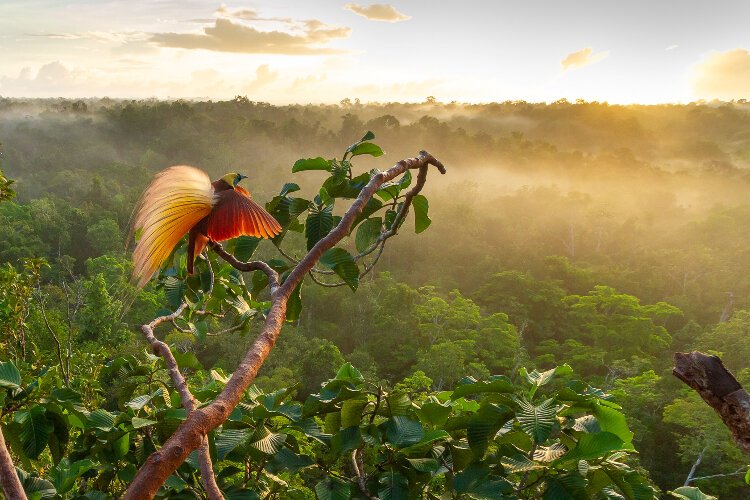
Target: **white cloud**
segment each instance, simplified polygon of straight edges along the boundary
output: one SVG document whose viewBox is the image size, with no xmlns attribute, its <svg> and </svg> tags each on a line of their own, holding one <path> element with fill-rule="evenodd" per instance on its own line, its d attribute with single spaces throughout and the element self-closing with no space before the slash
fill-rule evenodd
<svg viewBox="0 0 750 500">
<path fill-rule="evenodd" d="M 344 6 L 344 9 L 348 10 L 369 20 L 389 22 L 394 23 L 411 19 L 411 16 L 406 15 L 398 11 L 391 4 L 373 4 L 365 6 L 354 3 L 349 3 Z"/>
<path fill-rule="evenodd" d="M 262 31 L 252 26 L 234 22 L 225 18 L 218 18 L 213 26 L 205 27 L 202 33 L 155 33 L 151 35 L 150 41 L 162 47 L 193 49 L 253 54 L 279 54 L 302 55 L 339 53 L 343 51 L 324 46 L 331 41 L 349 37 L 351 28 L 329 26 L 317 20 L 300 21 L 301 28 L 290 32 L 274 30 L 270 31 Z"/>
<path fill-rule="evenodd" d="M 604 59 L 609 56 L 609 51 L 603 51 L 595 53 L 592 47 L 587 47 L 580 50 L 567 54 L 561 62 L 561 64 L 563 71 L 578 69 L 594 64 Z"/>
<path fill-rule="evenodd" d="M 678 48 L 679 46 L 680 45 L 673 44 L 665 48 L 665 51 L 671 51 Z"/>
<path fill-rule="evenodd" d="M 691 77 L 690 81 L 693 94 L 698 98 L 707 99 L 718 99 L 727 100 L 744 98 L 750 100 L 750 52 L 746 49 L 739 48 L 723 52 L 712 52 L 692 67 Z"/>
</svg>

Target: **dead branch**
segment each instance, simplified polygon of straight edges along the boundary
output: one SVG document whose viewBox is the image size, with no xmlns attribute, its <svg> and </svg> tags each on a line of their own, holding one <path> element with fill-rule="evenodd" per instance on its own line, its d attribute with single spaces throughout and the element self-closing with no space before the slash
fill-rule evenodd
<svg viewBox="0 0 750 500">
<path fill-rule="evenodd" d="M 26 500 L 27 497 L 23 488 L 8 450 L 2 432 L 0 428 L 0 484 L 7 499 L 17 499 Z"/>
<path fill-rule="evenodd" d="M 154 329 L 161 324 L 167 322 L 174 323 L 175 319 L 180 316 L 187 306 L 184 301 L 172 314 L 159 317 L 149 323 L 142 326 L 142 330 L 147 340 L 151 345 L 154 352 L 162 357 L 167 367 L 168 373 L 180 396 L 183 406 L 190 415 L 196 409 L 196 401 L 189 388 L 168 345 L 155 337 Z M 204 436 L 199 449 L 199 461 L 201 472 L 201 477 L 209 499 L 214 500 L 223 500 L 224 496 L 216 483 L 211 460 L 208 439 Z"/>
<path fill-rule="evenodd" d="M 717 412 L 731 432 L 736 443 L 743 452 L 750 453 L 750 396 L 726 368 L 718 357 L 695 351 L 690 353 L 675 353 L 673 374 L 697 392 L 704 400 L 710 406 Z"/>
<path fill-rule="evenodd" d="M 186 419 L 160 449 L 152 454 L 138 472 L 124 495 L 124 499 L 151 499 L 164 482 L 184 461 L 193 450 L 201 446 L 207 433 L 222 424 L 237 405 L 275 344 L 284 323 L 287 303 L 292 293 L 325 253 L 348 235 L 355 220 L 380 186 L 411 169 L 419 169 L 416 183 L 404 199 L 404 207 L 396 218 L 391 230 L 394 235 L 414 196 L 419 193 L 425 184 L 428 169 L 431 164 L 444 174 L 445 167 L 425 150 L 416 157 L 402 160 L 386 171 L 375 174 L 343 216 L 337 226 L 314 246 L 291 271 L 284 282 L 279 285 L 278 274 L 263 262 L 240 262 L 216 243 L 211 246 L 227 262 L 241 271 L 261 270 L 269 277 L 272 303 L 261 332 L 219 395 L 210 403 L 188 414 Z"/>
</svg>

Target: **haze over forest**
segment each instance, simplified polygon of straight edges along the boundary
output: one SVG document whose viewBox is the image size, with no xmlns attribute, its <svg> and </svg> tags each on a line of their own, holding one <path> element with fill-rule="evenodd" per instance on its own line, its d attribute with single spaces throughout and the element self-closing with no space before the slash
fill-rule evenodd
<svg viewBox="0 0 750 500">
<path fill-rule="evenodd" d="M 747 2 L 562 2 L 510 3 L 475 0 L 454 5 L 417 0 L 387 4 L 301 1 L 216 4 L 207 0 L 113 1 L 6 0 L 0 8 L 0 498 L 60 499 L 361 500 L 444 499 L 570 500 L 743 499 L 749 497 L 750 385 L 750 55 Z"/>
<path fill-rule="evenodd" d="M 172 164 L 198 165 L 214 178 L 227 171 L 245 172 L 254 197 L 264 202 L 275 196 L 297 158 L 334 155 L 370 129 L 387 155 L 356 160 L 359 170 L 382 169 L 424 147 L 449 167 L 446 176 L 430 176 L 427 186 L 432 224 L 423 234 L 413 234 L 411 220 L 385 251 L 374 272 L 363 278 L 357 293 L 305 284 L 302 316 L 286 328 L 256 383 L 267 392 L 302 380 L 296 396 L 304 399 L 348 359 L 370 378 L 390 386 L 417 372 L 428 378 L 428 388 L 446 390 L 467 374 L 510 373 L 520 365 L 545 369 L 567 362 L 585 380 L 615 395 L 634 431 L 640 463 L 665 491 L 682 483 L 698 453 L 704 450 L 702 474 L 730 472 L 744 463 L 719 420 L 670 375 L 672 352 L 699 348 L 722 353 L 725 363 L 743 377 L 747 357 L 745 337 L 750 324 L 750 281 L 744 271 L 747 261 L 750 106 L 743 103 L 632 106 L 560 101 L 547 105 L 518 101 L 481 105 L 446 104 L 430 100 L 417 104 L 269 105 L 240 97 L 218 102 L 85 100 L 1 100 L 0 115 L 4 173 L 15 182 L 16 200 L 0 204 L 0 260 L 17 265 L 25 256 L 44 257 L 51 267 L 42 271 L 43 290 L 54 298 L 69 275 L 86 284 L 88 300 L 104 301 L 109 315 L 95 321 L 82 313 L 71 326 L 76 339 L 105 356 L 143 353 L 136 326 L 165 306 L 164 291 L 149 285 L 120 322 L 118 305 L 127 289 L 128 257 L 123 248 L 133 205 L 154 173 Z M 203 366 L 233 372 L 259 324 L 251 321 L 240 331 L 213 338 L 176 332 L 166 335 L 178 350 L 195 354 Z M 53 348 L 39 311 L 30 313 L 28 333 L 39 350 Z M 740 478 L 700 483 L 703 490 L 741 498 L 744 482 Z M 312 196 L 322 173 L 295 174 L 303 195 Z M 65 308 L 51 299 L 47 313 L 64 330 Z M 297 255 L 304 250 L 304 235 L 290 234 L 286 242 Z M 261 243 L 258 253 L 266 258 L 277 256 L 270 243 Z M 98 279 L 105 289 L 93 292 Z"/>
</svg>

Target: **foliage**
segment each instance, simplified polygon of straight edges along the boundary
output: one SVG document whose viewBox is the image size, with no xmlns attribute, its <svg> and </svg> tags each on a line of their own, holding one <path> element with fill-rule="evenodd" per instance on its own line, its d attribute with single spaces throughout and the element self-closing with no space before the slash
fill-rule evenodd
<svg viewBox="0 0 750 500">
<path fill-rule="evenodd" d="M 369 494 L 389 499 L 410 496 L 437 498 L 444 493 L 469 498 L 593 498 L 616 491 L 625 498 L 656 498 L 656 490 L 632 465 L 632 437 L 618 408 L 605 394 L 572 377 L 569 367 L 527 377 L 517 386 L 504 376 L 463 379 L 453 391 L 436 392 L 416 401 L 406 392 L 371 385 L 351 364 L 343 364 L 336 375 L 303 401 L 293 400 L 294 389 L 281 388 L 267 394 L 254 386 L 224 424 L 209 436 L 214 465 L 220 487 L 229 498 L 238 495 L 303 495 L 361 497 L 360 483 Z M 104 392 L 116 376 L 119 400 L 113 408 L 96 407 L 80 392 L 62 387 L 53 369 L 32 376 L 22 376 L 11 362 L 0 365 L 5 433 L 26 477 L 39 479 L 26 483 L 28 492 L 44 483 L 48 495 L 69 498 L 84 494 L 118 495 L 147 456 L 167 438 L 185 416 L 176 393 L 166 382 L 162 360 L 149 355 L 116 358 L 106 365 L 97 381 L 97 391 Z M 166 484 L 159 498 L 194 498 L 200 495 L 199 469 L 195 453 Z M 226 380 L 221 373 L 198 371 L 193 378 L 196 396 L 206 401 L 216 396 Z"/>
</svg>

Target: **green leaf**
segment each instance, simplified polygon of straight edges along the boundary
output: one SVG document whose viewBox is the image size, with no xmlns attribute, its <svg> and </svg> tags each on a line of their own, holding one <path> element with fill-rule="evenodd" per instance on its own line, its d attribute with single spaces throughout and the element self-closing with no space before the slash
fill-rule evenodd
<svg viewBox="0 0 750 500">
<path fill-rule="evenodd" d="M 134 417 L 131 421 L 131 425 L 132 425 L 134 429 L 138 429 L 144 427 L 157 424 L 157 421 L 152 420 L 138 417 Z"/>
<path fill-rule="evenodd" d="M 0 362 L 0 388 L 13 389 L 18 389 L 21 384 L 21 376 L 19 371 L 11 361 L 6 362 Z"/>
<path fill-rule="evenodd" d="M 420 233 L 427 229 L 432 222 L 428 215 L 429 204 L 427 198 L 422 195 L 415 195 L 412 200 L 412 205 L 414 209 L 415 219 L 415 232 Z"/>
<path fill-rule="evenodd" d="M 268 455 L 273 455 L 279 451 L 283 445 L 286 439 L 286 434 L 280 433 L 275 433 L 268 430 L 265 426 L 261 426 L 254 435 L 254 439 L 250 444 L 250 446 Z"/>
<path fill-rule="evenodd" d="M 487 380 L 477 381 L 471 377 L 464 378 L 453 392 L 451 396 L 452 401 L 466 396 L 488 392 L 509 393 L 514 392 L 514 386 L 506 376 L 499 375 L 489 377 Z"/>
<path fill-rule="evenodd" d="M 301 295 L 302 283 L 301 281 L 295 288 L 289 298 L 286 309 L 286 322 L 295 322 L 299 319 L 302 309 L 302 299 Z"/>
<path fill-rule="evenodd" d="M 379 480 L 378 497 L 382 500 L 400 500 L 409 498 L 409 486 L 407 478 L 392 469 L 381 474 Z"/>
<path fill-rule="evenodd" d="M 433 402 L 426 402 L 416 412 L 422 422 L 435 427 L 439 427 L 445 424 L 452 411 L 451 406 Z"/>
<path fill-rule="evenodd" d="M 699 488 L 695 487 L 683 486 L 669 492 L 673 496 L 680 499 L 687 500 L 718 500 L 717 497 L 705 494 Z"/>
<path fill-rule="evenodd" d="M 290 193 L 295 192 L 300 190 L 300 186 L 298 184 L 294 183 L 285 183 L 282 188 L 280 192 L 280 196 L 285 196 Z"/>
<path fill-rule="evenodd" d="M 73 488 L 77 479 L 86 472 L 96 467 L 91 460 L 87 459 L 76 461 L 71 464 L 66 457 L 55 467 L 51 469 L 49 477 L 52 479 L 56 492 L 61 495 L 65 494 Z"/>
<path fill-rule="evenodd" d="M 358 399 L 345 400 L 342 404 L 341 411 L 341 423 L 342 427 L 358 426 L 360 424 L 363 411 L 366 406 L 367 406 L 368 402 L 366 398 Z"/>
<path fill-rule="evenodd" d="M 421 423 L 402 415 L 396 415 L 390 419 L 386 426 L 386 435 L 389 442 L 394 446 L 398 448 L 403 448 L 416 443 L 422 440 L 424 433 Z"/>
<path fill-rule="evenodd" d="M 220 460 L 224 460 L 226 456 L 240 444 L 249 438 L 249 433 L 247 429 L 222 429 L 221 433 L 216 435 L 215 441 L 217 457 Z"/>
<path fill-rule="evenodd" d="M 20 424 L 21 428 L 19 438 L 26 456 L 31 459 L 36 459 L 47 446 L 50 435 L 54 429 L 53 423 L 49 421 L 45 415 L 46 411 L 43 406 L 37 405 L 26 411 L 20 411 L 15 413 L 14 420 Z"/>
<path fill-rule="evenodd" d="M 375 157 L 383 156 L 384 152 L 378 145 L 368 142 L 361 142 L 349 151 L 352 157 L 353 156 L 361 155 L 366 154 Z"/>
<path fill-rule="evenodd" d="M 549 436 L 556 421 L 557 414 L 557 409 L 553 399 L 546 400 L 539 405 L 535 405 L 525 400 L 519 399 L 515 399 L 520 408 L 516 415 L 522 429 L 538 444 L 543 443 Z"/>
<path fill-rule="evenodd" d="M 355 292 L 359 284 L 359 269 L 356 263 L 350 253 L 342 248 L 337 247 L 328 250 L 321 256 L 320 260 L 321 264 L 331 269 Z"/>
<path fill-rule="evenodd" d="M 246 236 L 241 236 L 236 239 L 234 250 L 234 256 L 239 260 L 244 262 L 250 259 L 257 248 L 261 240 L 261 238 Z"/>
<path fill-rule="evenodd" d="M 170 305 L 173 309 L 177 309 L 180 305 L 183 299 L 187 287 L 184 281 L 172 276 L 167 276 L 164 281 L 164 285 L 165 295 Z"/>
<path fill-rule="evenodd" d="M 122 459 L 128 453 L 130 444 L 130 433 L 125 433 L 115 440 L 112 444 L 112 449 L 114 454 L 117 459 Z"/>
<path fill-rule="evenodd" d="M 30 500 L 37 500 L 45 498 L 54 498 L 57 493 L 52 483 L 39 477 L 34 477 L 22 470 L 16 467 L 16 471 L 22 484 L 24 490 Z"/>
<path fill-rule="evenodd" d="M 300 159 L 295 162 L 292 169 L 292 173 L 309 170 L 321 170 L 330 171 L 330 165 L 328 161 L 321 157 L 316 158 Z"/>
<path fill-rule="evenodd" d="M 305 233 L 307 241 L 307 251 L 311 250 L 316 243 L 327 235 L 333 229 L 333 205 L 324 206 L 314 205 L 308 209 L 308 216 L 305 225 Z"/>
<path fill-rule="evenodd" d="M 98 409 L 88 415 L 88 427 L 92 428 L 96 428 L 104 430 L 109 430 L 113 427 L 116 418 L 114 415 L 103 409 Z"/>
<path fill-rule="evenodd" d="M 614 434 L 620 438 L 626 445 L 632 442 L 633 434 L 629 429 L 624 414 L 612 408 L 607 407 L 600 404 L 595 404 L 593 408 L 593 412 L 599 424 L 601 430 Z"/>
<path fill-rule="evenodd" d="M 316 496 L 318 500 L 349 500 L 351 497 L 351 491 L 349 483 L 334 477 L 328 477 L 316 484 L 315 489 Z"/>
<path fill-rule="evenodd" d="M 337 432 L 332 436 L 331 443 L 331 450 L 336 456 L 340 456 L 359 447 L 362 442 L 362 438 L 358 421 L 357 425 L 347 427 Z"/>
<path fill-rule="evenodd" d="M 375 198 L 371 198 L 365 205 L 361 213 L 357 217 L 354 221 L 352 225 L 352 229 L 372 215 L 383 207 L 383 203 Z"/>
<path fill-rule="evenodd" d="M 624 443 L 617 435 L 607 432 L 602 432 L 594 434 L 582 434 L 573 450 L 559 458 L 556 462 L 561 462 L 573 460 L 592 460 L 602 458 L 609 452 L 623 449 Z"/>
</svg>

